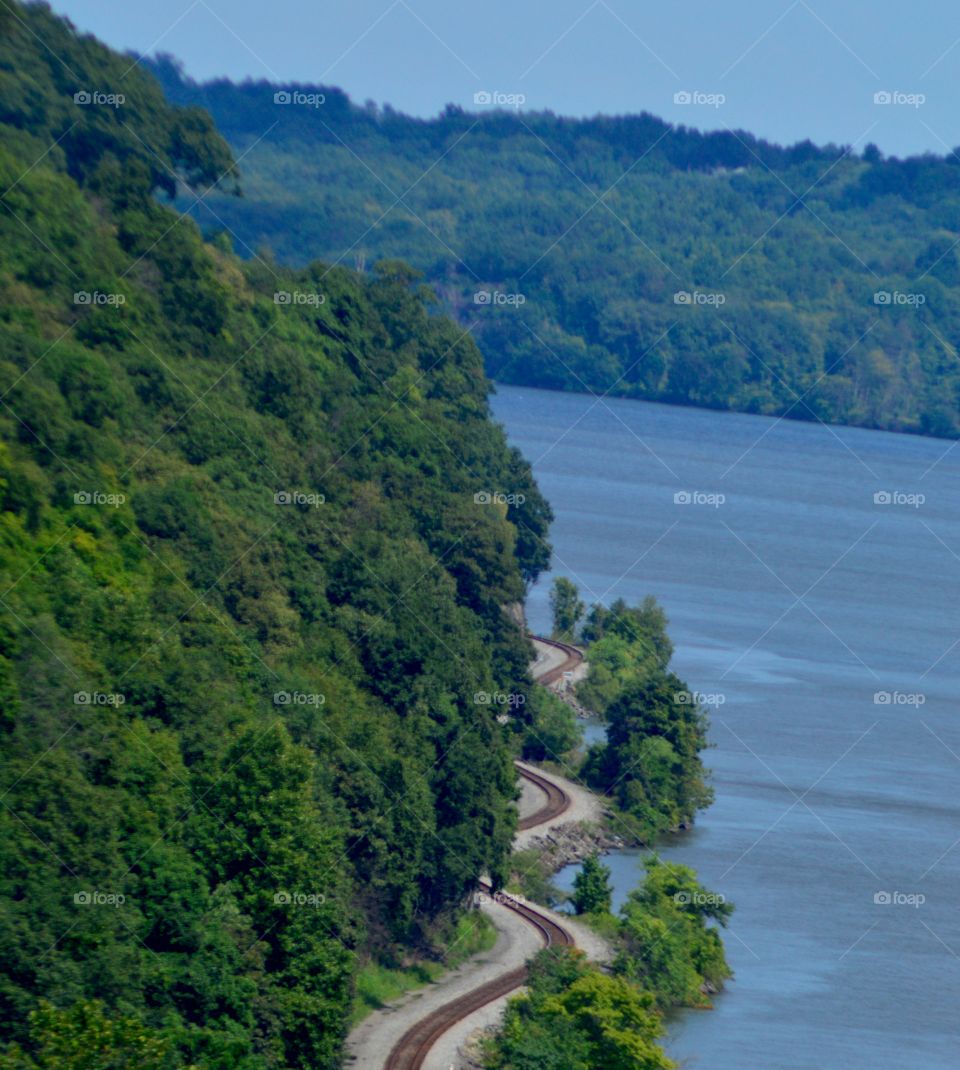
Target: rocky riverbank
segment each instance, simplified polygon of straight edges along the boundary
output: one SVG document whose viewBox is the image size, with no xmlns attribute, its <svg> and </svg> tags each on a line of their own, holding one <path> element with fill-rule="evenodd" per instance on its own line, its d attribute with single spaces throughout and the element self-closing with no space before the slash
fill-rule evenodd
<svg viewBox="0 0 960 1070">
<path fill-rule="evenodd" d="M 585 821 L 555 825 L 531 837 L 524 847 L 538 850 L 546 868 L 551 874 L 570 864 L 577 863 L 594 854 L 631 846 L 624 839 L 613 834 L 603 825 Z"/>
</svg>

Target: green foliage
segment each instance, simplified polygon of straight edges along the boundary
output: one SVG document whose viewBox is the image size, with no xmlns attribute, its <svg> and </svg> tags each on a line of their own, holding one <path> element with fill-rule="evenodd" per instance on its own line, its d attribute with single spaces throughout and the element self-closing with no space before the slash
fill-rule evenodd
<svg viewBox="0 0 960 1070">
<path fill-rule="evenodd" d="M 508 863 L 510 876 L 507 886 L 509 891 L 519 894 L 532 901 L 552 907 L 556 906 L 564 900 L 565 896 L 551 880 L 553 868 L 544 852 L 535 847 L 513 852 Z"/>
<path fill-rule="evenodd" d="M 436 981 L 446 970 L 455 968 L 474 955 L 492 949 L 497 939 L 497 932 L 492 923 L 485 914 L 475 911 L 460 916 L 450 930 L 436 938 L 433 957 L 418 957 L 414 963 L 407 962 L 403 964 L 373 959 L 361 967 L 356 976 L 356 994 L 351 1023 L 356 1024 L 374 1010 L 383 1007 L 405 993 Z"/>
<path fill-rule="evenodd" d="M 172 1047 L 167 1039 L 147 1028 L 138 1019 L 129 1017 L 108 1018 L 101 1003 L 94 1001 L 80 1001 L 65 1013 L 46 1001 L 41 1001 L 37 1009 L 30 1014 L 30 1041 L 36 1055 L 27 1055 L 16 1045 L 0 1056 L 0 1070 L 128 1070 L 171 1070 L 174 1066 Z"/>
<path fill-rule="evenodd" d="M 622 977 L 606 975 L 583 959 L 581 952 L 561 947 L 544 949 L 531 963 L 527 993 L 508 1002 L 502 1030 L 488 1044 L 485 1065 L 493 1070 L 603 1070 L 667 1070 L 674 1066 L 657 1043 L 663 1029 L 652 998 Z"/>
<path fill-rule="evenodd" d="M 554 579 L 549 597 L 553 623 L 553 637 L 570 642 L 574 640 L 578 623 L 586 608 L 580 597 L 577 586 L 566 577 L 559 576 Z"/>
<path fill-rule="evenodd" d="M 591 747 L 582 773 L 589 783 L 614 797 L 620 809 L 636 820 L 638 833 L 645 840 L 692 823 L 696 811 L 709 805 L 712 795 L 699 754 L 706 745 L 707 717 L 696 702 L 690 702 L 690 692 L 675 674 L 657 670 L 647 679 L 630 685 L 608 709 L 607 744 Z"/>
<path fill-rule="evenodd" d="M 578 914 L 609 912 L 612 898 L 612 888 L 610 882 L 611 870 L 601 862 L 596 854 L 592 854 L 584 860 L 575 878 L 572 902 Z"/>
<path fill-rule="evenodd" d="M 699 753 L 707 746 L 707 718 L 699 702 L 683 681 L 667 669 L 672 653 L 665 613 L 650 596 L 638 607 L 628 607 L 621 599 L 608 608 L 594 605 L 583 628 L 590 674 L 577 687 L 578 700 L 607 718 L 607 742 L 590 747 L 581 774 L 591 786 L 613 797 L 623 815 L 621 825 L 646 843 L 659 834 L 691 824 L 698 809 L 708 806 L 713 797 Z"/>
<path fill-rule="evenodd" d="M 622 599 L 618 599 L 608 607 L 598 604 L 592 606 L 582 630 L 583 641 L 593 644 L 608 636 L 620 638 L 634 646 L 640 646 L 655 659 L 660 668 L 665 668 L 673 655 L 673 647 L 667 631 L 668 621 L 665 613 L 653 596 L 647 595 L 639 606 L 631 607 Z"/>
<path fill-rule="evenodd" d="M 209 187 L 225 179 L 227 188 L 236 186 L 231 177 L 234 167 L 230 148 L 215 130 L 209 114 L 196 107 L 169 108 L 156 81 L 132 69 L 129 57 L 110 51 L 93 38 L 78 36 L 66 21 L 55 16 L 46 6 L 9 4 L 7 30 L 0 35 L 0 108 L 7 133 L 20 150 L 32 145 L 51 150 L 52 160 L 79 182 L 105 197 L 140 201 L 157 188 L 172 196 L 185 184 Z"/>
<path fill-rule="evenodd" d="M 470 338 L 429 308 L 411 273 L 393 265 L 369 278 L 318 263 L 294 272 L 260 259 L 244 265 L 151 195 L 178 180 L 206 183 L 233 165 L 206 117 L 172 108 L 143 71 L 37 6 L 16 6 L 0 47 L 0 292 L 0 557 L 5 617 L 0 633 L 0 961 L 0 1028 L 26 1065 L 59 1066 L 51 1035 L 104 1031 L 127 1048 L 109 1065 L 148 1064 L 148 1050 L 129 1056 L 131 1021 L 173 1062 L 229 1070 L 338 1066 L 359 961 L 424 942 L 462 903 L 482 871 L 504 879 L 515 820 L 511 735 L 474 693 L 527 691 L 527 642 L 501 606 L 518 600 L 547 557 L 548 510 L 525 465 L 491 421 L 482 359 Z M 123 105 L 74 104 L 75 91 L 123 93 Z M 515 494 L 508 508 L 475 499 L 490 488 Z"/>
<path fill-rule="evenodd" d="M 672 656 L 673 648 L 667 632 L 667 621 L 665 613 L 652 596 L 647 596 L 639 607 L 629 607 L 623 599 L 618 599 L 608 608 L 598 604 L 592 607 L 582 628 L 582 640 L 589 645 L 589 674 L 577 687 L 577 698 L 592 711 L 603 717 L 611 704 L 630 684 L 648 677 L 653 671 L 666 669 Z"/>
<path fill-rule="evenodd" d="M 653 856 L 644 862 L 648 873 L 642 886 L 631 893 L 618 918 L 596 912 L 589 920 L 616 949 L 611 976 L 585 961 L 581 952 L 561 947 L 548 948 L 531 961 L 528 994 L 509 1003 L 501 1030 L 487 1044 L 485 1065 L 494 1070 L 593 1070 L 598 1067 L 639 1067 L 666 1068 L 672 1066 L 656 1043 L 661 1033 L 659 1014 L 682 1006 L 709 1007 L 709 995 L 720 990 L 731 975 L 716 926 L 725 926 L 733 907 L 701 885 L 688 867 L 666 863 Z M 585 861 L 576 883 L 577 893 L 590 893 L 590 912 L 609 909 L 608 871 L 594 857 Z"/>
<path fill-rule="evenodd" d="M 335 87 L 299 87 L 326 95 L 321 119 L 312 108 L 274 108 L 275 86 L 263 82 L 194 84 L 167 58 L 153 65 L 172 100 L 209 107 L 236 151 L 244 153 L 246 197 L 241 201 L 214 194 L 195 210 L 212 227 L 230 226 L 251 249 L 266 245 L 290 261 L 348 256 L 369 261 L 402 256 L 421 269 L 451 312 L 481 338 L 490 373 L 499 381 L 956 437 L 960 432 L 960 372 L 953 354 L 960 340 L 960 251 L 954 245 L 960 217 L 956 154 L 885 160 L 874 145 L 857 155 L 850 147 L 798 144 L 784 149 L 737 130 L 703 133 L 644 114 L 574 120 L 543 112 L 470 114 L 452 107 L 430 121 L 354 104 Z M 476 291 L 523 294 L 526 303 L 475 303 Z"/>
<path fill-rule="evenodd" d="M 620 947 L 615 963 L 616 972 L 655 994 L 658 1005 L 663 1009 L 679 1006 L 709 1006 L 708 993 L 717 991 L 731 975 L 718 931 L 709 921 L 725 925 L 733 909 L 723 898 L 700 885 L 693 871 L 687 867 L 663 862 L 654 856 L 646 860 L 647 876 L 644 884 L 630 894 L 621 911 L 618 942 Z"/>
<path fill-rule="evenodd" d="M 525 720 L 518 722 L 521 735 L 521 753 L 523 758 L 533 761 L 551 761 L 562 763 L 582 742 L 582 728 L 572 708 L 547 689 L 542 687 L 535 687 L 529 692 L 524 706 Z"/>
</svg>

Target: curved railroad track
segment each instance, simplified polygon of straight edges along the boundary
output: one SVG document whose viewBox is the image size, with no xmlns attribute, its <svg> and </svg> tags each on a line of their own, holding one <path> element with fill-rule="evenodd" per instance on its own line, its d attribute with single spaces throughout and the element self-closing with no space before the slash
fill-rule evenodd
<svg viewBox="0 0 960 1070">
<path fill-rule="evenodd" d="M 516 768 L 519 775 L 536 786 L 547 795 L 547 804 L 518 822 L 518 830 L 526 830 L 552 821 L 570 807 L 570 798 L 564 790 L 546 778 L 518 764 Z"/>
<path fill-rule="evenodd" d="M 433 1046 L 449 1029 L 481 1008 L 522 986 L 527 978 L 527 966 L 522 966 L 509 971 L 436 1009 L 409 1028 L 391 1050 L 384 1064 L 384 1070 L 420 1070 Z M 518 830 L 524 830 L 551 822 L 570 806 L 571 800 L 565 791 L 546 777 L 518 764 L 517 773 L 545 793 L 547 801 L 543 807 L 518 822 Z M 575 940 L 568 931 L 541 911 L 503 892 L 495 893 L 497 902 L 516 913 L 537 931 L 544 945 L 574 946 Z M 547 687 L 562 678 L 564 672 L 573 670 L 583 659 L 582 651 L 572 645 L 535 636 L 538 641 L 561 650 L 566 655 L 563 662 L 541 674 L 534 674 L 538 683 Z M 494 894 L 488 882 L 479 881 L 480 889 L 487 894 Z"/>
<path fill-rule="evenodd" d="M 583 652 L 574 645 L 535 635 L 529 637 L 545 645 L 553 647 L 563 652 L 566 656 L 564 661 L 559 665 L 541 674 L 534 673 L 535 679 L 542 685 L 548 687 L 560 680 L 565 672 L 572 671 L 583 661 Z"/>
<path fill-rule="evenodd" d="M 384 1070 L 420 1070 L 430 1050 L 445 1032 L 460 1021 L 489 1003 L 523 985 L 527 976 L 527 967 L 523 966 L 506 973 L 458 999 L 449 1002 L 418 1022 L 405 1033 L 391 1051 L 384 1066 Z M 538 931 L 545 946 L 560 945 L 573 946 L 574 940 L 570 933 L 543 913 L 505 893 L 497 893 L 497 901 L 507 908 L 516 912 Z M 491 894 L 491 886 L 482 880 L 479 885 L 487 894 Z"/>
</svg>

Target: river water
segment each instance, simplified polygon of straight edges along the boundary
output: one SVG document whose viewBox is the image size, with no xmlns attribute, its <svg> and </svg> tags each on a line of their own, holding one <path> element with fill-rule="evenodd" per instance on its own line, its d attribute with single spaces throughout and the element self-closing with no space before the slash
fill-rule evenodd
<svg viewBox="0 0 960 1070">
<path fill-rule="evenodd" d="M 714 805 L 661 853 L 696 868 L 703 883 L 737 905 L 724 942 L 736 977 L 709 1012 L 682 1012 L 670 1026 L 668 1052 L 686 1066 L 715 1070 L 957 1070 L 960 993 L 960 619 L 960 448 L 942 440 L 500 386 L 493 409 L 528 459 L 555 512 L 553 570 L 577 581 L 587 602 L 655 595 L 666 609 L 676 650 L 673 667 L 710 704 Z M 643 878 L 638 853 L 622 852 L 606 859 L 613 866 L 617 903 Z M 531 593 L 527 607 L 533 627 L 548 628 L 547 575 Z"/>
</svg>

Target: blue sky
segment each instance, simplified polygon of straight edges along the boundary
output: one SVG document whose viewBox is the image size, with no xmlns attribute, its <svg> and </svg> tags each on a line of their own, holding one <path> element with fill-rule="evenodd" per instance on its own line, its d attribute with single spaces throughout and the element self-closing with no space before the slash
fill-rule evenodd
<svg viewBox="0 0 960 1070">
<path fill-rule="evenodd" d="M 431 116 L 450 101 L 472 109 L 475 92 L 498 92 L 523 99 L 521 107 L 579 116 L 644 111 L 703 129 L 740 128 L 783 144 L 803 139 L 861 145 L 873 140 L 887 153 L 945 152 L 960 145 L 960 5 L 943 0 L 921 0 L 910 5 L 882 0 L 691 0 L 654 4 L 625 0 L 343 0 L 328 2 L 225 0 L 126 0 L 122 5 L 96 0 L 53 0 L 53 8 L 116 48 L 170 52 L 182 59 L 189 73 L 200 79 L 221 75 L 336 84 L 358 101 L 372 99 L 416 115 Z"/>
</svg>

